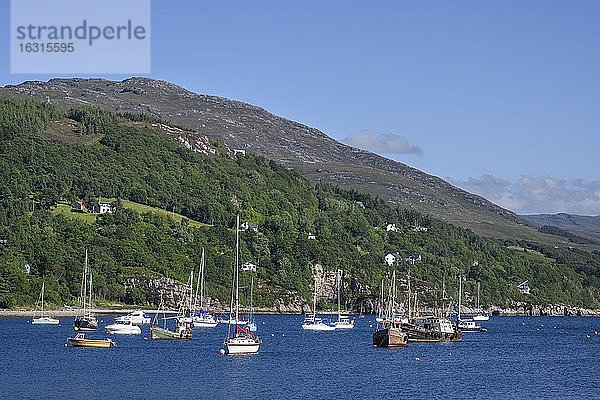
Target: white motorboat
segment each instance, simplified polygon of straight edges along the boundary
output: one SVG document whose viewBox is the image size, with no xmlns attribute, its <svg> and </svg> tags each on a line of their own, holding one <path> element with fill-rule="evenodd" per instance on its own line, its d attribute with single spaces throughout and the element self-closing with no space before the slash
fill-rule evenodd
<svg viewBox="0 0 600 400">
<path fill-rule="evenodd" d="M 61 322 L 57 319 L 49 317 L 38 317 L 40 318 L 35 318 L 32 320 L 32 324 L 49 325 L 56 325 L 60 323 Z"/>
<path fill-rule="evenodd" d="M 114 324 L 107 325 L 105 328 L 105 332 L 108 334 L 121 334 L 128 335 L 137 334 L 141 334 L 141 329 L 139 326 L 135 325 L 130 321 L 126 321 L 124 322 L 118 322 Z"/>
<path fill-rule="evenodd" d="M 332 324 L 321 318 L 315 317 L 317 315 L 313 314 L 306 317 L 301 327 L 303 330 L 320 331 L 333 331 L 336 329 L 336 325 Z"/>
<path fill-rule="evenodd" d="M 472 333 L 487 332 L 487 329 L 483 327 L 475 321 L 472 319 L 462 319 L 458 321 L 458 328 L 464 333 Z"/>
<path fill-rule="evenodd" d="M 41 325 L 55 325 L 59 324 L 59 320 L 57 319 L 46 316 L 44 316 L 44 296 L 45 282 L 43 282 L 42 285 L 40 296 L 38 303 L 41 309 L 40 312 L 40 317 L 35 318 L 35 314 L 32 320 L 32 324 Z M 37 309 L 38 305 L 36 305 L 36 315 L 37 313 Z"/>
<path fill-rule="evenodd" d="M 119 323 L 123 323 L 130 322 L 134 325 L 150 324 L 150 317 L 146 316 L 142 310 L 136 310 L 124 316 L 120 316 L 115 318 L 115 322 Z"/>
<path fill-rule="evenodd" d="M 354 328 L 355 322 L 355 320 L 351 319 L 346 315 L 341 315 L 341 314 L 338 316 L 338 320 L 333 323 L 334 324 L 336 329 L 350 329 Z"/>
</svg>

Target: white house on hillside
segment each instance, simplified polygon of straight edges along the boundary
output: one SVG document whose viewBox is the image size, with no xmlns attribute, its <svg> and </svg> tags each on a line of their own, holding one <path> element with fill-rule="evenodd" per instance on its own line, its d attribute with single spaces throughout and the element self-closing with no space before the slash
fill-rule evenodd
<svg viewBox="0 0 600 400">
<path fill-rule="evenodd" d="M 527 280 L 517 285 L 517 287 L 523 295 L 524 294 L 530 294 L 530 288 L 528 284 L 528 282 Z"/>
<path fill-rule="evenodd" d="M 243 222 L 240 226 L 240 229 L 243 231 L 251 230 L 255 232 L 258 232 L 258 225 L 252 222 L 246 221 L 247 222 Z"/>
<path fill-rule="evenodd" d="M 392 224 L 388 224 L 386 227 L 386 231 L 390 231 L 397 232 L 399 230 L 393 222 Z"/>
<path fill-rule="evenodd" d="M 388 253 L 385 257 L 385 262 L 389 265 L 387 266 L 392 266 L 396 261 L 401 259 L 402 258 L 398 252 L 391 252 L 393 253 Z"/>
<path fill-rule="evenodd" d="M 112 205 L 109 203 L 104 203 L 100 202 L 98 208 L 98 213 L 101 214 L 108 213 L 112 213 L 113 211 Z"/>
</svg>

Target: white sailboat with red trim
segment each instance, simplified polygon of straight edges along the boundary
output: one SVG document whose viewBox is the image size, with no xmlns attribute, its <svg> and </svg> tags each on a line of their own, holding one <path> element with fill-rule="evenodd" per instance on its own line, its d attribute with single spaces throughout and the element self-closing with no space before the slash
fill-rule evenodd
<svg viewBox="0 0 600 400">
<path fill-rule="evenodd" d="M 224 342 L 224 348 L 222 352 L 225 354 L 252 354 L 258 352 L 261 342 L 259 337 L 245 327 L 236 322 L 240 320 L 239 309 L 239 228 L 240 224 L 238 215 L 236 219 L 236 245 L 235 262 L 232 280 L 232 288 L 230 308 L 230 315 L 234 315 L 235 319 L 230 318 L 227 335 Z"/>
</svg>

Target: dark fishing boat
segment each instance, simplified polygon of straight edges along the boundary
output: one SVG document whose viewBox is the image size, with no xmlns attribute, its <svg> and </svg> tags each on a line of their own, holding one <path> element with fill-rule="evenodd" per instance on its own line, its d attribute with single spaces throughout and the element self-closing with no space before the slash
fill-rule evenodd
<svg viewBox="0 0 600 400">
<path fill-rule="evenodd" d="M 462 332 L 458 329 L 458 325 L 454 325 L 450 319 L 440 316 L 422 316 L 416 317 L 416 293 L 415 296 L 415 310 L 412 314 L 410 301 L 411 297 L 410 272 L 407 276 L 408 298 L 408 320 L 402 324 L 403 330 L 407 333 L 409 342 L 453 342 L 462 340 Z"/>
<path fill-rule="evenodd" d="M 392 281 L 391 281 L 387 304 L 382 304 L 379 308 L 383 311 L 381 317 L 377 319 L 377 326 L 376 330 L 373 334 L 372 339 L 373 346 L 378 347 L 402 347 L 408 345 L 408 335 L 403 329 L 402 319 L 395 312 L 396 305 L 395 302 L 396 284 L 395 279 L 395 270 L 392 274 Z"/>
</svg>

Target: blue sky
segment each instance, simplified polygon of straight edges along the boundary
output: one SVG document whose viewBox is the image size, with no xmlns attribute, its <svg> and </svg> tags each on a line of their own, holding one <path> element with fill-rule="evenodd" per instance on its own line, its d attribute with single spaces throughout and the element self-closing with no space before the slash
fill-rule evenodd
<svg viewBox="0 0 600 400">
<path fill-rule="evenodd" d="M 561 212 L 600 215 L 600 23 L 600 1 L 509 0 L 492 2 L 472 1 L 285 1 L 152 1 L 152 77 L 168 80 L 200 93 L 214 94 L 259 105 L 274 113 L 313 126 L 338 140 L 371 150 L 440 177 L 519 213 Z M 0 85 L 34 79 L 47 80 L 51 75 L 10 75 L 8 60 L 0 65 Z M 8 55 L 8 28 L 6 24 L 0 50 Z M 8 16 L 8 1 L 2 0 L 0 15 Z M 120 80 L 128 75 L 95 75 Z"/>
</svg>

